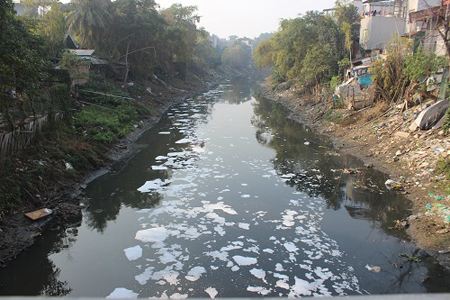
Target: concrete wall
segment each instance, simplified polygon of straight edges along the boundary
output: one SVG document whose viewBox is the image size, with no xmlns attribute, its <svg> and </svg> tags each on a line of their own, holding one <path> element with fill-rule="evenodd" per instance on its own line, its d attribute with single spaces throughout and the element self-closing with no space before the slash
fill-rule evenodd
<svg viewBox="0 0 450 300">
<path fill-rule="evenodd" d="M 405 32 L 405 26 L 406 24 L 405 19 L 401 18 L 393 17 L 375 16 L 367 17 L 361 20 L 360 39 L 360 43 L 365 50 L 384 49 L 390 40 L 396 36 L 394 35 L 403 35 Z"/>
<path fill-rule="evenodd" d="M 436 6 L 441 5 L 441 0 L 408 0 L 407 5 L 407 11 L 410 12 L 418 11 L 430 8 Z"/>
</svg>

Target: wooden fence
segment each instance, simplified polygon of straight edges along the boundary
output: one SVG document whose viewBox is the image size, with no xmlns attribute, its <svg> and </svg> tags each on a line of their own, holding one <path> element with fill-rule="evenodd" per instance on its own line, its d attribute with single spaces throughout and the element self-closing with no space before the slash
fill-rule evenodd
<svg viewBox="0 0 450 300">
<path fill-rule="evenodd" d="M 5 157 L 10 154 L 24 149 L 31 143 L 39 132 L 49 123 L 50 119 L 50 115 L 45 115 L 27 119 L 25 123 L 18 125 L 16 129 L 12 131 L 6 132 L 0 132 L 0 158 Z M 63 113 L 58 113 L 54 115 L 55 122 L 60 122 L 64 118 L 65 114 Z"/>
</svg>

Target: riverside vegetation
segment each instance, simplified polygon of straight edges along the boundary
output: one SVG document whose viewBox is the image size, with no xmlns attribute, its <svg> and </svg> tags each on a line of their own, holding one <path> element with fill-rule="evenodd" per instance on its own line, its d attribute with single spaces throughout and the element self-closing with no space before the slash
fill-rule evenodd
<svg viewBox="0 0 450 300">
<path fill-rule="evenodd" d="M 81 183 L 87 174 L 104 166 L 111 160 L 111 151 L 125 151 L 128 136 L 135 136 L 150 126 L 172 104 L 225 77 L 250 72 L 252 63 L 250 47 L 235 38 L 226 42 L 222 41 L 214 49 L 211 34 L 197 26 L 200 19 L 194 6 L 174 5 L 161 11 L 153 0 L 120 0 L 116 1 L 90 0 L 75 0 L 65 5 L 53 0 L 49 12 L 43 16 L 37 14 L 37 3 L 28 2 L 23 16 L 16 16 L 12 0 L 0 0 L 0 132 L 6 133 L 42 116 L 48 116 L 49 124 L 38 132 L 30 145 L 22 151 L 9 154 L 0 160 L 0 232 L 2 242 L 0 246 L 0 263 L 13 258 L 28 245 L 28 240 L 12 250 L 17 228 L 31 226 L 21 217 L 23 212 L 44 207 L 55 209 L 55 217 L 66 219 L 72 215 L 79 216 L 79 207 L 66 210 L 60 208 L 70 202 L 70 195 L 77 183 Z M 102 70 L 92 70 L 87 74 L 80 71 L 91 62 L 79 59 L 65 49 L 68 36 L 82 48 L 94 49 L 109 64 Z M 81 79 L 88 81 L 82 88 L 74 89 L 71 81 Z M 43 228 L 26 229 L 23 236 L 33 236 Z M 260 41 L 271 35 L 261 35 Z"/>
<path fill-rule="evenodd" d="M 443 127 L 438 130 L 410 132 L 409 127 L 425 102 L 432 103 L 438 98 L 426 92 L 426 79 L 440 69 L 448 66 L 449 56 L 439 57 L 420 48 L 414 54 L 412 42 L 406 39 L 397 37 L 390 43 L 385 56 L 372 64 L 373 84 L 366 94 L 371 105 L 359 111 L 345 110 L 343 99 L 332 99 L 333 92 L 344 78 L 344 72 L 350 65 L 350 60 L 355 54 L 353 50 L 359 48 L 359 17 L 355 6 L 338 0 L 335 19 L 317 12 L 309 12 L 299 18 L 281 21 L 280 29 L 272 38 L 265 41 L 256 48 L 253 57 L 258 67 L 272 67 L 272 75 L 267 82 L 265 96 L 279 100 L 291 109 L 294 118 L 300 116 L 301 122 L 309 122 L 321 131 L 334 137 L 338 146 L 343 150 L 356 155 L 390 173 L 413 202 L 412 217 L 403 221 L 403 227 L 409 227 L 409 232 L 419 245 L 428 249 L 441 251 L 443 264 L 450 265 L 448 256 L 443 257 L 450 247 L 449 217 L 428 208 L 437 205 L 444 208 L 449 206 L 450 182 L 450 154 L 449 150 L 450 112 L 446 115 Z M 409 95 L 421 94 L 425 101 L 420 103 Z M 449 28 L 449 23 L 442 19 L 443 29 Z M 446 50 L 450 49 L 450 43 L 446 40 Z"/>
</svg>

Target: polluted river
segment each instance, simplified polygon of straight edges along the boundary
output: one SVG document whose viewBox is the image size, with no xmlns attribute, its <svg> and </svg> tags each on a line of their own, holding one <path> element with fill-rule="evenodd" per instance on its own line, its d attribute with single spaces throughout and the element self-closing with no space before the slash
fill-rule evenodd
<svg viewBox="0 0 450 300">
<path fill-rule="evenodd" d="M 450 276 L 434 260 L 412 245 L 403 231 L 392 229 L 396 221 L 408 216 L 408 200 L 387 190 L 384 184 L 388 176 L 376 170 L 366 168 L 357 158 L 337 152 L 327 139 L 319 136 L 306 126 L 291 121 L 283 108 L 275 102 L 254 96 L 256 85 L 242 79 L 223 83 L 211 90 L 171 108 L 154 128 L 144 133 L 134 146 L 140 149 L 138 153 L 86 187 L 83 201 L 83 222 L 67 229 L 48 232 L 38 239 L 37 243 L 0 272 L 0 295 L 49 295 L 56 296 L 118 298 L 153 297 L 166 299 L 280 296 L 288 297 L 401 293 L 450 292 Z"/>
</svg>

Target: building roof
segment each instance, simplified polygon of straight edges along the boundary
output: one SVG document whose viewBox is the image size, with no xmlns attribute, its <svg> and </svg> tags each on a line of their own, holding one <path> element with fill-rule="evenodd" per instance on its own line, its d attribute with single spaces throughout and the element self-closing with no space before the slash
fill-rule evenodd
<svg viewBox="0 0 450 300">
<path fill-rule="evenodd" d="M 92 56 L 92 54 L 96 51 L 92 49 L 69 49 L 69 51 L 77 55 L 78 56 Z"/>
<path fill-rule="evenodd" d="M 99 58 L 93 57 L 91 59 L 91 63 L 94 65 L 105 65 L 109 63 L 105 60 Z"/>
</svg>

